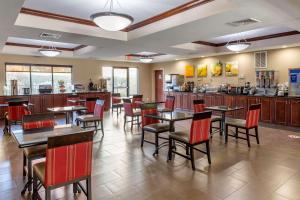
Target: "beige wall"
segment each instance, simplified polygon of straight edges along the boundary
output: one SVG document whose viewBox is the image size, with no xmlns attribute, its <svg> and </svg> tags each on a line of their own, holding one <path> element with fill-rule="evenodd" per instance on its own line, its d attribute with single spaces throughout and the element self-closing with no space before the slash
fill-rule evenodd
<svg viewBox="0 0 300 200">
<path fill-rule="evenodd" d="M 145 97 L 151 97 L 151 69 L 149 65 L 137 63 L 117 62 L 103 61 L 88 59 L 77 59 L 57 58 L 53 58 L 37 57 L 29 56 L 7 55 L 0 55 L 0 94 L 3 94 L 3 87 L 5 83 L 5 62 L 12 63 L 23 63 L 46 64 L 69 65 L 73 65 L 73 83 L 81 83 L 87 85 L 90 78 L 95 82 L 101 77 L 101 67 L 104 66 L 133 67 L 139 67 L 140 89 L 140 93 L 144 94 Z"/>
<path fill-rule="evenodd" d="M 177 61 L 158 63 L 152 64 L 152 73 L 154 75 L 154 70 L 159 69 L 163 69 L 165 74 L 175 73 L 180 74 L 184 74 L 184 66 L 187 64 L 191 64 L 195 66 L 199 64 L 209 64 L 214 63 L 219 61 L 223 62 L 238 61 L 239 65 L 239 77 L 225 77 L 224 72 L 222 77 L 211 77 L 210 70 L 208 70 L 208 77 L 203 79 L 199 78 L 189 78 L 185 80 L 189 81 L 193 81 L 196 83 L 206 83 L 216 85 L 223 83 L 228 83 L 234 85 L 245 84 L 243 83 L 249 81 L 253 84 L 255 84 L 254 52 L 249 52 L 251 53 L 246 53 L 226 55 L 209 57 Z M 279 83 L 288 82 L 288 68 L 300 68 L 300 47 L 296 47 L 294 48 L 290 48 L 271 50 L 268 51 L 268 69 L 272 69 L 278 71 L 279 77 Z M 154 76 L 152 75 L 152 94 L 154 97 Z"/>
</svg>

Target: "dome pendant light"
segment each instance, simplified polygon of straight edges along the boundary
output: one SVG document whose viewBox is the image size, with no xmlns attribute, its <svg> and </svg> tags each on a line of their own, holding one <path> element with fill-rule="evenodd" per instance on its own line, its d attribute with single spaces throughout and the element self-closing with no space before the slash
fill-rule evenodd
<svg viewBox="0 0 300 200">
<path fill-rule="evenodd" d="M 119 31 L 124 29 L 134 22 L 134 18 L 126 14 L 114 12 L 112 12 L 113 6 L 113 0 L 108 0 L 110 3 L 110 10 L 107 12 L 102 12 L 96 13 L 90 16 L 91 20 L 93 20 L 94 23 L 101 28 L 107 31 Z"/>
<path fill-rule="evenodd" d="M 39 49 L 39 52 L 43 55 L 49 57 L 55 57 L 61 54 L 61 51 L 55 49 L 47 48 L 43 48 Z"/>
<path fill-rule="evenodd" d="M 239 52 L 244 50 L 250 47 L 251 43 L 250 43 L 245 40 L 236 40 L 238 41 L 229 42 L 226 44 L 226 48 L 230 50 L 230 51 Z"/>
<path fill-rule="evenodd" d="M 142 56 L 144 57 L 140 57 L 139 61 L 140 59 L 140 62 L 145 63 L 151 63 L 153 60 L 153 58 L 146 56 Z"/>
</svg>

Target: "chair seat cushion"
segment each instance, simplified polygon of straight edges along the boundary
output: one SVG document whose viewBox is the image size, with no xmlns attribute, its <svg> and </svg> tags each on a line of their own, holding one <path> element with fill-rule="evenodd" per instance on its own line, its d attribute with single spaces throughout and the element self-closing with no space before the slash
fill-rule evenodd
<svg viewBox="0 0 300 200">
<path fill-rule="evenodd" d="M 114 108 L 118 108 L 123 107 L 123 103 L 113 103 L 112 106 Z"/>
<path fill-rule="evenodd" d="M 177 131 L 179 132 L 172 132 L 169 134 L 169 138 L 172 139 L 174 139 L 185 143 L 189 143 L 190 139 L 189 137 L 189 133 L 185 132 Z"/>
<path fill-rule="evenodd" d="M 45 157 L 46 155 L 46 153 L 47 145 L 39 145 L 39 146 L 24 148 L 24 153 L 27 158 L 40 157 Z"/>
<path fill-rule="evenodd" d="M 170 130 L 170 128 L 169 124 L 161 123 L 157 123 L 153 124 L 150 124 L 143 127 L 143 130 L 151 132 L 159 133 L 162 132 L 166 132 Z"/>
<path fill-rule="evenodd" d="M 35 174 L 36 174 L 38 178 L 42 183 L 43 185 L 45 181 L 45 162 L 41 162 L 39 163 L 38 163 L 33 166 L 33 170 Z"/>
<path fill-rule="evenodd" d="M 246 127 L 246 120 L 240 119 L 235 119 L 229 118 L 231 119 L 226 119 L 226 125 L 241 127 Z"/>
<path fill-rule="evenodd" d="M 223 119 L 219 116 L 215 116 L 214 114 L 211 118 L 211 122 L 223 121 L 221 120 Z"/>
<path fill-rule="evenodd" d="M 133 110 L 133 115 L 136 116 L 140 116 L 141 115 L 141 111 L 139 110 Z"/>
<path fill-rule="evenodd" d="M 82 116 L 78 116 L 76 120 L 77 120 L 81 122 L 88 122 L 101 121 L 101 120 L 98 116 L 90 115 L 80 115 Z"/>
</svg>

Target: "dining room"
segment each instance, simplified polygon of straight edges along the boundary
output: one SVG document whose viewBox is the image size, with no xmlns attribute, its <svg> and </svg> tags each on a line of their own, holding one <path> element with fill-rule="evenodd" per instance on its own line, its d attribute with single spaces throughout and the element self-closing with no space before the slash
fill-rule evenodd
<svg viewBox="0 0 300 200">
<path fill-rule="evenodd" d="M 280 1 L 260 0 L 173 0 L 157 1 L 135 0 L 79 0 L 75 2 L 70 0 L 12 0 L 0 3 L 0 100 L 0 199 L 17 200 L 113 199 L 150 200 L 154 199 L 199 200 L 299 200 L 300 174 L 300 59 L 300 3 L 295 0 Z"/>
</svg>

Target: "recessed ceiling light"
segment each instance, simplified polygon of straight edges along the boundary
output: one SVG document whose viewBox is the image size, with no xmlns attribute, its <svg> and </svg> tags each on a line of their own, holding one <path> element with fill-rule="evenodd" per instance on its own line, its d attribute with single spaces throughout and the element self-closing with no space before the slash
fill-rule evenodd
<svg viewBox="0 0 300 200">
<path fill-rule="evenodd" d="M 283 46 L 282 47 L 282 48 L 286 48 L 289 47 L 285 45 Z"/>
</svg>

